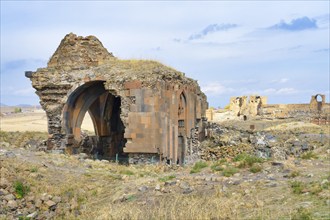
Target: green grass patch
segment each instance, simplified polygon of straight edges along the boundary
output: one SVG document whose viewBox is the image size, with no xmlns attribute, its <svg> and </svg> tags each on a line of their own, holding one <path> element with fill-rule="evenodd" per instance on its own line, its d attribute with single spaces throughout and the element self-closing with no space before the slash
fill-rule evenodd
<svg viewBox="0 0 330 220">
<path fill-rule="evenodd" d="M 291 219 L 294 220 L 312 220 L 313 218 L 313 217 L 311 212 L 304 208 L 298 208 L 298 210 L 296 210 L 296 211 L 293 215 Z"/>
<path fill-rule="evenodd" d="M 34 173 L 38 172 L 38 168 L 36 167 L 32 167 L 30 170 L 30 172 Z"/>
<path fill-rule="evenodd" d="M 176 177 L 175 175 L 170 175 L 168 176 L 161 177 L 160 176 L 159 181 L 164 182 L 177 178 Z"/>
<path fill-rule="evenodd" d="M 211 170 L 215 172 L 222 171 L 223 171 L 223 169 L 222 165 L 223 165 L 227 162 L 226 159 L 222 159 L 215 162 L 215 163 L 211 165 Z"/>
<path fill-rule="evenodd" d="M 244 153 L 242 154 L 237 155 L 234 159 L 235 162 L 239 162 L 239 163 L 238 167 L 241 168 L 247 167 L 251 167 L 256 163 L 260 163 L 264 162 L 264 160 L 255 156 Z"/>
<path fill-rule="evenodd" d="M 239 170 L 237 168 L 230 166 L 226 168 L 225 168 L 222 173 L 223 173 L 224 176 L 229 177 L 235 174 L 236 172 L 237 174 Z"/>
<path fill-rule="evenodd" d="M 301 194 L 305 188 L 304 183 L 299 181 L 292 181 L 290 185 L 292 189 L 294 194 Z"/>
<path fill-rule="evenodd" d="M 305 192 L 307 192 L 313 195 L 316 195 L 323 191 L 323 189 L 327 189 L 327 186 L 322 185 L 321 183 L 317 182 L 304 183 L 299 181 L 293 181 L 295 182 L 291 182 L 291 187 L 293 191 L 294 194 L 301 194 Z"/>
<path fill-rule="evenodd" d="M 134 172 L 130 170 L 124 170 L 120 171 L 120 174 L 122 174 L 130 176 L 134 175 Z"/>
<path fill-rule="evenodd" d="M 223 168 L 220 166 L 222 165 L 214 164 L 211 166 L 211 170 L 215 172 L 219 171 L 223 171 Z"/>
<path fill-rule="evenodd" d="M 304 153 L 300 156 L 301 158 L 306 160 L 313 159 L 317 159 L 318 157 L 314 152 L 310 151 L 305 153 Z"/>
<path fill-rule="evenodd" d="M 128 195 L 126 199 L 128 201 L 132 201 L 136 200 L 136 196 L 132 195 Z"/>
<path fill-rule="evenodd" d="M 21 199 L 30 191 L 30 187 L 28 185 L 24 185 L 23 182 L 19 181 L 15 181 L 14 184 L 15 194 L 16 198 Z"/>
<path fill-rule="evenodd" d="M 97 196 L 98 192 L 97 190 L 93 190 L 91 193 L 92 196 Z"/>
<path fill-rule="evenodd" d="M 31 218 L 29 217 L 23 216 L 19 216 L 18 220 L 31 220 Z"/>
<path fill-rule="evenodd" d="M 202 161 L 199 161 L 195 163 L 190 172 L 191 174 L 194 173 L 199 173 L 203 168 L 208 167 L 208 164 L 206 162 Z"/>
</svg>

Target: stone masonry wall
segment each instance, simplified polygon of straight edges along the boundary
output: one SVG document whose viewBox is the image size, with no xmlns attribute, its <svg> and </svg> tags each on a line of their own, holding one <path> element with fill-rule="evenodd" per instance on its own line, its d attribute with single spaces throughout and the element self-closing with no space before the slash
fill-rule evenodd
<svg viewBox="0 0 330 220">
<path fill-rule="evenodd" d="M 47 115 L 49 136 L 48 149 L 56 149 L 74 152 L 70 148 L 78 147 L 82 140 L 80 136 L 81 131 L 80 125 L 84 115 L 88 110 L 94 123 L 97 135 L 108 140 L 106 143 L 111 143 L 110 148 L 117 148 L 108 151 L 115 153 L 120 151 L 118 146 L 124 144 L 123 153 L 127 155 L 139 154 L 155 154 L 166 160 L 179 161 L 187 152 L 187 144 L 193 129 L 199 126 L 200 135 L 203 139 L 204 126 L 203 119 L 208 106 L 205 95 L 201 91 L 196 81 L 186 77 L 185 74 L 153 61 L 129 60 L 120 60 L 116 58 L 104 48 L 101 42 L 95 36 L 80 37 L 71 33 L 65 36 L 58 48 L 48 63 L 47 68 L 40 68 L 34 72 L 27 72 L 26 76 L 30 78 L 37 94 L 40 98 L 40 102 Z M 124 130 L 120 130 L 120 126 L 112 123 L 122 123 Z M 120 102 L 113 102 L 114 98 Z"/>
</svg>

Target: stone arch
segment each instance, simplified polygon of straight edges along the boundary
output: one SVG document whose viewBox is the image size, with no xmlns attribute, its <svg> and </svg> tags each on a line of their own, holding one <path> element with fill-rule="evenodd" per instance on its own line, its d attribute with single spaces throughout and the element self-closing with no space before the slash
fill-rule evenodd
<svg viewBox="0 0 330 220">
<path fill-rule="evenodd" d="M 325 101 L 324 99 L 325 99 L 324 95 L 318 94 L 316 96 L 315 94 L 315 99 L 317 103 L 317 110 L 320 111 L 321 111 L 323 106 L 322 106 Z"/>
<path fill-rule="evenodd" d="M 178 121 L 181 121 L 181 123 L 179 123 L 179 129 L 180 127 L 184 128 L 187 128 L 187 118 L 188 114 L 187 101 L 187 97 L 184 90 L 180 93 L 179 97 L 178 108 Z"/>
<path fill-rule="evenodd" d="M 317 102 L 321 102 L 322 104 L 323 100 L 323 96 L 321 94 L 317 94 L 316 96 L 315 94 L 315 99 Z"/>
<path fill-rule="evenodd" d="M 102 94 L 106 94 L 106 90 L 104 89 L 102 81 L 92 81 L 94 82 L 89 82 L 79 86 L 73 91 L 72 91 L 67 100 L 63 110 L 63 124 L 64 132 L 68 135 L 72 135 L 78 140 L 80 137 L 80 127 L 84 116 L 89 109 L 89 108 L 97 98 L 99 98 Z M 93 121 L 94 127 L 95 130 L 95 117 L 91 114 L 90 114 Z M 96 130 L 95 132 L 97 135 L 98 133 Z"/>
<path fill-rule="evenodd" d="M 63 110 L 63 126 L 67 139 L 67 147 L 68 147 L 74 150 L 82 146 L 81 131 L 81 125 L 86 113 L 89 113 L 93 122 L 95 132 L 96 136 L 90 137 L 86 140 L 90 142 L 84 146 L 87 153 L 96 154 L 105 159 L 110 159 L 114 157 L 118 154 L 123 154 L 123 148 L 126 142 L 124 136 L 125 127 L 120 117 L 121 109 L 121 97 L 115 96 L 105 89 L 104 85 L 104 81 L 91 81 L 77 87 L 69 96 Z"/>
<path fill-rule="evenodd" d="M 322 109 L 325 103 L 325 95 L 321 94 L 317 94 L 313 96 L 312 97 L 310 104 L 310 109 L 316 111 L 314 110 L 321 111 L 322 111 Z"/>
</svg>

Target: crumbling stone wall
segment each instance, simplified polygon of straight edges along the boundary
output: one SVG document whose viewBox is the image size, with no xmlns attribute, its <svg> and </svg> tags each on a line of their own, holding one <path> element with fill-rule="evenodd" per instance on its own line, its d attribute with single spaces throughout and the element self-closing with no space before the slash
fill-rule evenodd
<svg viewBox="0 0 330 220">
<path fill-rule="evenodd" d="M 197 129 L 199 133 L 199 138 L 203 140 L 205 112 L 208 106 L 205 95 L 201 91 L 197 81 L 188 78 L 182 73 L 154 61 L 128 60 L 119 60 L 106 50 L 98 39 L 94 36 L 80 37 L 72 33 L 65 36 L 54 54 L 49 61 L 46 68 L 40 68 L 34 72 L 26 72 L 26 76 L 30 78 L 40 100 L 41 105 L 47 114 L 49 139 L 48 144 L 48 150 L 54 150 L 67 151 L 71 153 L 78 152 L 82 141 L 80 128 L 85 114 L 89 112 L 93 121 L 97 140 L 96 148 L 90 151 L 97 151 L 101 156 L 110 158 L 116 155 L 127 156 L 131 154 L 132 158 L 136 158 L 136 154 L 146 154 L 143 160 L 159 158 L 174 163 L 178 162 L 183 163 L 191 142 L 193 130 Z"/>
<path fill-rule="evenodd" d="M 239 97 L 231 97 L 230 100 L 230 104 L 229 109 L 234 112 L 235 115 L 240 116 L 243 110 L 244 112 L 247 108 L 247 96 L 241 96 Z"/>
<path fill-rule="evenodd" d="M 325 95 L 321 94 L 316 94 L 318 95 L 314 95 L 311 97 L 310 106 L 310 110 L 313 111 L 322 111 L 322 110 L 326 103 L 325 102 L 326 100 Z M 320 99 L 322 100 L 318 100 L 318 97 L 322 98 Z"/>
<path fill-rule="evenodd" d="M 326 121 L 321 123 L 326 123 L 328 118 L 330 114 L 330 104 L 325 102 L 325 95 L 316 94 L 318 95 L 313 95 L 309 104 L 279 104 L 263 105 L 261 109 L 261 115 L 265 117 L 280 118 L 297 117 L 301 117 L 312 121 L 317 120 L 317 121 L 321 120 Z M 319 96 L 322 100 L 317 100 Z"/>
<path fill-rule="evenodd" d="M 231 97 L 230 100 L 230 107 L 229 109 L 234 112 L 235 115 L 243 117 L 245 119 L 248 117 L 254 117 L 261 114 L 261 108 L 262 106 L 267 104 L 267 97 L 261 96 L 250 96 L 249 98 L 246 96 L 242 96 L 238 97 Z"/>
</svg>

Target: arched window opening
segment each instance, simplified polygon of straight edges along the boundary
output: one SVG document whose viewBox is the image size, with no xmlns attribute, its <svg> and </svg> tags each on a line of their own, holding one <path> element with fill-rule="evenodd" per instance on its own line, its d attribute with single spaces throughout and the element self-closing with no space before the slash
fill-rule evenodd
<svg viewBox="0 0 330 220">
<path fill-rule="evenodd" d="M 186 126 L 187 120 L 187 102 L 186 97 L 183 92 L 180 95 L 179 99 L 178 108 L 178 161 L 176 161 L 180 164 L 183 164 L 184 162 L 185 155 L 186 149 L 186 142 L 187 124 Z"/>
</svg>

